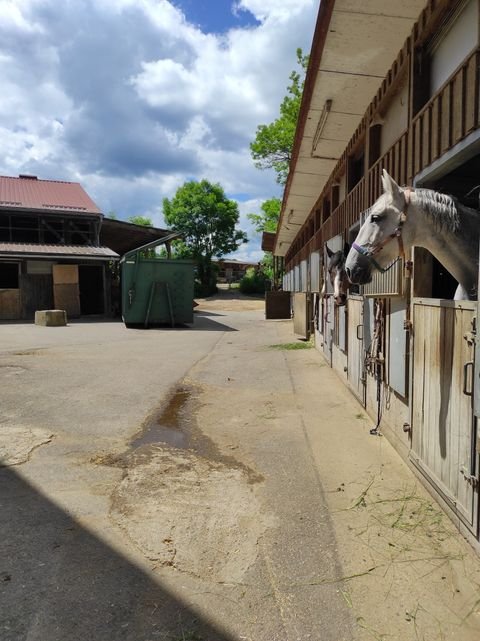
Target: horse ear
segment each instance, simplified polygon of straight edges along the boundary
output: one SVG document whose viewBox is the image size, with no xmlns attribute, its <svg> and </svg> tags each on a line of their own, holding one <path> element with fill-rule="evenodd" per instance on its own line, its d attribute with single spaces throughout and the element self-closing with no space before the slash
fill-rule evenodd
<svg viewBox="0 0 480 641">
<path fill-rule="evenodd" d="M 391 194 L 393 198 L 394 198 L 400 195 L 400 188 L 398 185 L 388 173 L 384 168 L 382 171 L 382 185 L 385 192 Z"/>
<path fill-rule="evenodd" d="M 334 253 L 328 246 L 329 245 L 325 245 L 328 257 L 331 258 Z"/>
</svg>

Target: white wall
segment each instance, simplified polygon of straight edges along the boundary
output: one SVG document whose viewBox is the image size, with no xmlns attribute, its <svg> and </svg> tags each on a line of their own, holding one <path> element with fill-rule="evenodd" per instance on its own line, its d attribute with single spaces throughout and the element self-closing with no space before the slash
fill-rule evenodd
<svg viewBox="0 0 480 641">
<path fill-rule="evenodd" d="M 478 0 L 468 0 L 444 33 L 440 33 L 438 42 L 433 45 L 431 56 L 431 85 L 430 90 L 431 96 L 437 91 L 471 51 L 477 46 L 479 38 L 479 17 Z"/>
<path fill-rule="evenodd" d="M 408 90 L 407 73 L 402 78 L 401 83 L 395 93 L 382 115 L 383 122 L 381 133 L 381 146 L 380 155 L 383 156 L 398 139 L 408 126 Z"/>
</svg>

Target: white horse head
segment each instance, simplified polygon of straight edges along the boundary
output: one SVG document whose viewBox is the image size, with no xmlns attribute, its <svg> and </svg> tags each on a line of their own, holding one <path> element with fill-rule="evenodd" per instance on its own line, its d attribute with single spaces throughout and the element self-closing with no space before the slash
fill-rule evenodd
<svg viewBox="0 0 480 641">
<path fill-rule="evenodd" d="M 430 251 L 458 281 L 460 286 L 471 298 L 475 294 L 478 276 L 478 249 L 480 229 L 480 217 L 478 212 L 463 206 L 450 196 L 426 189 L 400 188 L 384 169 L 382 183 L 384 192 L 372 206 L 347 256 L 345 266 L 348 277 L 352 283 L 363 284 L 370 282 L 373 268 L 384 272 L 400 256 L 409 256 L 413 245 L 424 247 Z"/>
<path fill-rule="evenodd" d="M 383 271 L 398 258 L 399 254 L 404 252 L 402 247 L 409 243 L 411 222 L 406 215 L 410 202 L 410 190 L 400 188 L 384 169 L 382 179 L 382 183 L 384 191 L 368 212 L 368 215 L 357 236 L 347 257 L 345 266 L 348 277 L 352 283 L 363 284 L 371 281 L 372 269 Z"/>
</svg>

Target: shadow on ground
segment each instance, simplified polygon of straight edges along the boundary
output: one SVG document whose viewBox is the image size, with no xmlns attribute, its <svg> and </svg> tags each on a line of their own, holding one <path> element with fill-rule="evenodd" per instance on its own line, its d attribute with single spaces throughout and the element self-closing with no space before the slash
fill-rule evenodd
<svg viewBox="0 0 480 641">
<path fill-rule="evenodd" d="M 0 508 L 2 515 L 0 523 L 0 638 L 4 641 L 70 641 L 76 639 L 102 641 L 233 641 L 231 637 L 201 618 L 165 588 L 78 523 L 9 468 L 2 468 L 0 472 Z"/>
</svg>

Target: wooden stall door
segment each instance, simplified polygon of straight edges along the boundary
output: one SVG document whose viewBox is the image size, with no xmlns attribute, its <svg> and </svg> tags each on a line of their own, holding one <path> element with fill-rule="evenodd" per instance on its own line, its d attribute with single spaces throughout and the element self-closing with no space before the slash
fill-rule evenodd
<svg viewBox="0 0 480 641">
<path fill-rule="evenodd" d="M 474 303 L 465 301 L 461 302 L 413 299 L 413 329 L 414 333 L 412 399 L 412 443 L 411 458 L 454 511 L 473 532 L 477 534 L 478 488 L 476 464 L 474 419 L 471 393 L 472 389 L 471 366 L 473 359 L 473 347 L 471 338 Z"/>
<path fill-rule="evenodd" d="M 306 340 L 310 339 L 311 319 L 311 313 L 310 296 L 305 293 L 300 293 L 296 292 L 294 295 L 294 333 L 300 336 Z"/>
<path fill-rule="evenodd" d="M 22 295 L 23 318 L 29 319 L 34 318 L 36 311 L 41 310 L 51 309 L 54 300 L 53 293 L 52 274 L 25 274 L 20 276 Z"/>
<path fill-rule="evenodd" d="M 363 299 L 359 297 L 348 296 L 348 330 L 347 334 L 348 340 L 348 358 L 347 362 L 348 378 L 349 385 L 362 404 L 365 406 L 365 386 L 364 369 L 363 365 L 364 361 L 363 326 Z"/>
<path fill-rule="evenodd" d="M 80 302 L 78 265 L 53 265 L 53 272 L 54 304 L 56 309 L 61 309 L 66 311 L 68 318 L 76 317 L 80 316 Z"/>
</svg>

